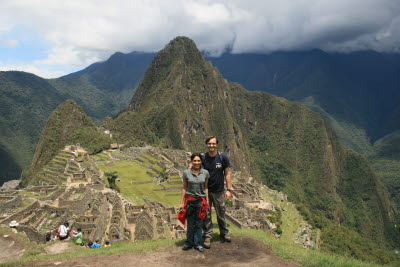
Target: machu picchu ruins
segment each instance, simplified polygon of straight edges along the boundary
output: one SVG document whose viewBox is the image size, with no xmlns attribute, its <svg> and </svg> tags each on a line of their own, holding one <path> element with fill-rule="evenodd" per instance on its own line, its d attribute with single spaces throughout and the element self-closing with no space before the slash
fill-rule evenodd
<svg viewBox="0 0 400 267">
<path fill-rule="evenodd" d="M 65 222 L 69 222 L 73 229 L 81 228 L 84 242 L 98 240 L 103 243 L 107 240 L 112 240 L 116 235 L 125 240 L 135 241 L 165 238 L 178 239 L 185 236 L 185 227 L 177 219 L 177 207 L 181 193 L 182 183 L 181 178 L 183 170 L 188 167 L 191 152 L 180 150 L 165 149 L 148 146 L 120 149 L 120 145 L 115 144 L 110 150 L 96 155 L 89 155 L 78 145 L 68 145 L 46 164 L 38 174 L 38 185 L 32 185 L 21 189 L 0 191 L 1 209 L 0 224 L 7 225 L 13 220 L 19 223 L 18 230 L 26 234 L 29 240 L 39 243 L 45 243 L 45 234 Z M 238 171 L 232 171 L 233 198 L 227 205 L 227 218 L 229 223 L 241 228 L 261 229 L 278 237 L 277 229 L 281 222 L 278 216 L 288 203 L 286 195 L 270 189 L 258 182 L 248 174 Z M 317 242 L 310 241 L 313 232 L 308 224 L 304 222 L 300 230 L 293 234 L 292 240 L 306 247 L 315 247 Z M 115 182 L 122 192 L 110 188 L 106 181 L 107 170 L 113 170 L 118 167 L 128 168 L 121 164 L 133 164 L 127 172 L 119 174 Z M 133 165 L 141 175 L 133 177 Z M 267 201 L 265 195 L 269 196 Z"/>
</svg>

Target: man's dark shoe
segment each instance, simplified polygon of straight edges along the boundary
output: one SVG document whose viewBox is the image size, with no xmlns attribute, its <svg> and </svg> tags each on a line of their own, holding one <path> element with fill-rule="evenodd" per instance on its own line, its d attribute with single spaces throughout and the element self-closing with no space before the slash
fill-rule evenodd
<svg viewBox="0 0 400 267">
<path fill-rule="evenodd" d="M 194 248 L 200 252 L 204 252 L 205 249 L 201 246 L 197 246 L 199 247 Z"/>
<path fill-rule="evenodd" d="M 182 248 L 182 250 L 189 250 L 193 248 L 191 247 L 190 247 L 185 244 L 184 244 Z"/>
<path fill-rule="evenodd" d="M 231 243 L 232 241 L 230 237 L 231 236 L 226 236 L 222 237 L 222 239 L 223 242 Z"/>
<path fill-rule="evenodd" d="M 206 239 L 203 244 L 204 248 L 209 249 L 210 249 L 211 245 L 210 239 Z"/>
</svg>

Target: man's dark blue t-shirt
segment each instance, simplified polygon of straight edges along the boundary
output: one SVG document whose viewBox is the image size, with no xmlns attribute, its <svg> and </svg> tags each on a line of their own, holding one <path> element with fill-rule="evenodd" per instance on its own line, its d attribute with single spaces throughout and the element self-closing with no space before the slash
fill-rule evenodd
<svg viewBox="0 0 400 267">
<path fill-rule="evenodd" d="M 228 158 L 223 152 L 221 155 L 223 159 L 223 163 L 221 162 L 220 155 L 218 154 L 214 157 L 210 157 L 208 153 L 208 151 L 204 156 L 203 165 L 204 169 L 205 169 L 209 172 L 210 176 L 208 183 L 208 188 L 210 192 L 220 192 L 224 190 L 224 182 L 225 178 L 224 173 L 224 169 L 230 167 L 230 163 Z"/>
</svg>

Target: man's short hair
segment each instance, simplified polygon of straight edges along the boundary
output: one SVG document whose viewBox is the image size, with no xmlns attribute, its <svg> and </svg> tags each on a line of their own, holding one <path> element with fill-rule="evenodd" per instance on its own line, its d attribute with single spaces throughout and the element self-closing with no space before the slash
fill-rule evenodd
<svg viewBox="0 0 400 267">
<path fill-rule="evenodd" d="M 216 139 L 216 143 L 218 144 L 218 140 L 217 136 L 210 136 L 205 140 L 205 144 L 208 144 L 211 139 L 215 138 Z"/>
</svg>

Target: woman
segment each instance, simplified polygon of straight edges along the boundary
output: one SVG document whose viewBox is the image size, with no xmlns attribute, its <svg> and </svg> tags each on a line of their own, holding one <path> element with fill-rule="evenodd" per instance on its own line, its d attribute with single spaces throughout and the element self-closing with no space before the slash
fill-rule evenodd
<svg viewBox="0 0 400 267">
<path fill-rule="evenodd" d="M 181 202 L 180 202 L 178 218 L 185 225 L 185 217 L 187 220 L 187 239 L 182 248 L 184 250 L 188 250 L 194 247 L 197 251 L 203 252 L 204 250 L 201 241 L 203 221 L 205 218 L 208 208 L 208 182 L 209 174 L 207 170 L 201 168 L 202 161 L 200 153 L 193 153 L 191 156 L 191 165 L 192 167 L 184 171 L 183 176 L 183 184 Z"/>
</svg>

